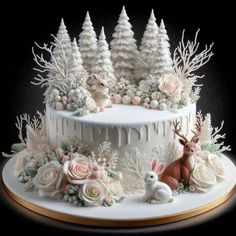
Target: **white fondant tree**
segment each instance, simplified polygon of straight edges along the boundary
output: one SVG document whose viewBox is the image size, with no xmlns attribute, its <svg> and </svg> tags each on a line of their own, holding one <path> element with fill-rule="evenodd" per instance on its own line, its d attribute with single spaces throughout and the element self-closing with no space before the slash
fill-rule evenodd
<svg viewBox="0 0 236 236">
<path fill-rule="evenodd" d="M 62 53 L 61 46 L 62 45 L 64 51 L 68 59 L 69 58 L 71 57 L 72 50 L 70 37 L 67 30 L 66 26 L 65 26 L 63 18 L 62 17 L 60 25 L 59 30 L 56 36 L 57 40 L 56 42 L 55 40 L 55 46 L 53 50 L 53 55 L 56 57 L 60 57 Z M 62 43 L 61 44 L 60 46 L 58 42 Z"/>
<path fill-rule="evenodd" d="M 97 47 L 97 43 L 96 34 L 93 27 L 89 14 L 89 12 L 87 12 L 85 19 L 85 20 L 82 27 L 83 31 L 80 33 L 79 38 L 79 48 L 83 62 L 83 65 L 86 70 L 91 73 L 93 70 L 94 57 L 96 52 Z"/>
<path fill-rule="evenodd" d="M 76 78 L 77 78 L 81 75 L 87 74 L 86 73 L 86 71 L 83 66 L 82 61 L 81 55 L 75 38 L 74 39 L 72 43 L 72 51 L 70 65 L 70 73 Z"/>
<path fill-rule="evenodd" d="M 168 41 L 169 41 L 169 38 L 167 34 L 163 20 L 161 20 L 161 23 L 158 31 L 157 44 L 157 48 L 155 57 L 151 71 L 151 75 L 153 76 L 155 80 L 159 80 L 160 79 L 162 75 L 173 72 L 173 66 L 172 68 L 173 62 L 171 56 L 170 50 L 169 49 L 170 45 Z"/>
<path fill-rule="evenodd" d="M 122 11 L 119 17 L 118 24 L 115 28 L 115 32 L 113 34 L 113 38 L 110 44 L 111 46 L 111 57 L 113 64 L 114 69 L 116 78 L 119 79 L 122 77 L 129 79 L 133 79 L 134 78 L 134 74 L 136 63 L 136 59 L 138 55 L 136 41 L 133 36 L 134 36 L 134 32 L 132 31 L 132 27 L 130 23 L 129 22 L 129 17 L 127 16 L 125 8 L 123 7 Z"/>
<path fill-rule="evenodd" d="M 140 73 L 142 74 L 138 75 L 142 78 L 147 78 L 150 72 L 150 68 L 152 68 L 153 62 L 155 58 L 155 54 L 157 49 L 158 41 L 157 42 L 158 30 L 158 26 L 156 22 L 156 18 L 155 17 L 154 12 L 152 9 L 150 17 L 141 41 L 140 49 L 140 53 L 141 59 L 148 65 L 143 67 L 141 64 L 142 70 L 142 72 L 140 69 Z"/>
<path fill-rule="evenodd" d="M 62 69 L 66 68 L 68 71 L 69 67 L 69 63 L 71 56 L 72 50 L 70 37 L 67 30 L 66 26 L 65 26 L 63 18 L 62 17 L 61 21 L 57 35 L 53 45 L 54 47 L 52 53 L 55 58 L 59 58 L 64 57 L 64 65 L 61 66 L 65 67 L 60 69 Z M 48 75 L 49 78 L 55 79 L 55 77 L 58 77 L 58 74 L 51 71 Z M 54 66 L 55 65 L 55 61 L 51 58 L 51 62 Z"/>
<path fill-rule="evenodd" d="M 116 80 L 115 76 L 114 75 L 114 71 L 112 63 L 110 57 L 111 59 L 111 54 L 109 50 L 109 46 L 106 40 L 106 37 L 104 31 L 104 27 L 102 27 L 98 42 L 97 50 L 94 59 L 95 60 L 94 65 L 93 72 L 96 74 L 101 75 L 105 75 L 105 78 L 112 84 L 114 84 Z"/>
</svg>

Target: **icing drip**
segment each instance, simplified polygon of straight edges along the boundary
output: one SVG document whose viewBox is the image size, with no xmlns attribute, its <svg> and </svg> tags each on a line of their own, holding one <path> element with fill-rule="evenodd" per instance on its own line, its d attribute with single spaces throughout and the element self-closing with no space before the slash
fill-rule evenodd
<svg viewBox="0 0 236 236">
<path fill-rule="evenodd" d="M 91 140 L 91 142 L 94 142 L 95 138 L 95 127 L 90 128 L 92 129 Z"/>
<path fill-rule="evenodd" d="M 56 119 L 56 132 L 58 135 L 58 119 Z"/>
<path fill-rule="evenodd" d="M 142 140 L 143 136 L 143 130 L 142 125 L 139 129 L 139 139 Z"/>
<path fill-rule="evenodd" d="M 62 119 L 62 134 L 64 137 L 64 123 L 65 119 L 63 117 Z"/>
<path fill-rule="evenodd" d="M 109 140 L 108 129 L 108 127 L 104 128 L 105 130 L 105 140 Z"/>
<path fill-rule="evenodd" d="M 159 128 L 158 123 L 154 124 L 156 125 L 156 133 L 158 136 L 159 130 Z"/>
<path fill-rule="evenodd" d="M 68 129 L 69 126 L 69 119 L 66 119 L 66 125 Z"/>
<path fill-rule="evenodd" d="M 76 131 L 76 122 L 74 120 L 73 125 L 74 123 L 74 131 Z"/>
<path fill-rule="evenodd" d="M 128 129 L 125 129 L 127 137 L 126 139 L 127 143 L 125 144 L 130 144 L 130 140 L 131 128 L 126 128 Z"/>
<path fill-rule="evenodd" d="M 118 147 L 122 146 L 121 145 L 121 127 L 117 127 L 118 135 Z"/>
<path fill-rule="evenodd" d="M 166 132 L 166 124 L 163 120 L 163 137 L 165 137 L 165 132 L 166 134 L 165 130 Z"/>
</svg>

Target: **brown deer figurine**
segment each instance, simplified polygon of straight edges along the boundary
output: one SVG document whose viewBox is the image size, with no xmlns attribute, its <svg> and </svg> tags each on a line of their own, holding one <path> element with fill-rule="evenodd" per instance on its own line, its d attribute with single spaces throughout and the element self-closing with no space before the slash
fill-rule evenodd
<svg viewBox="0 0 236 236">
<path fill-rule="evenodd" d="M 181 127 L 179 123 L 177 121 L 173 123 L 174 129 L 173 127 L 173 132 L 180 137 L 179 141 L 183 146 L 183 153 L 182 157 L 181 157 L 170 164 L 164 171 L 160 179 L 160 180 L 168 185 L 169 185 L 172 190 L 176 189 L 177 185 L 181 182 L 186 186 L 189 182 L 189 177 L 190 173 L 193 169 L 194 165 L 194 153 L 196 152 L 197 146 L 196 144 L 199 142 L 199 137 L 201 132 L 202 122 L 200 118 L 196 120 L 195 126 L 195 130 L 197 131 L 192 131 L 194 135 L 189 142 L 186 137 L 180 133 L 181 131 Z"/>
</svg>

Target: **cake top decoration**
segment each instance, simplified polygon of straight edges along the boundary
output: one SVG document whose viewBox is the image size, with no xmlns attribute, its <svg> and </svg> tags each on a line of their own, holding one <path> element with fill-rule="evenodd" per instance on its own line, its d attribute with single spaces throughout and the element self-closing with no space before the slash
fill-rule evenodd
<svg viewBox="0 0 236 236">
<path fill-rule="evenodd" d="M 184 37 L 184 30 L 181 40 L 171 57 L 169 39 L 165 25 L 162 19 L 158 28 L 153 9 L 151 12 L 139 49 L 138 49 L 132 28 L 124 6 L 123 7 L 110 43 L 110 50 L 105 34 L 103 26 L 98 40 L 97 39 L 89 13 L 87 12 L 77 44 L 76 39 L 71 40 L 63 20 L 62 20 L 56 37 L 52 35 L 54 42 L 40 46 L 36 42 L 36 46 L 50 56 L 50 60 L 46 60 L 44 54 L 36 54 L 33 48 L 34 61 L 37 63 L 37 68 L 33 68 L 39 73 L 32 83 L 36 85 L 46 86 L 45 99 L 46 103 L 57 110 L 66 110 L 71 111 L 75 115 L 83 116 L 92 112 L 98 112 L 103 111 L 114 103 L 141 105 L 147 108 L 162 110 L 177 111 L 177 109 L 192 103 L 196 103 L 200 96 L 200 88 L 198 83 L 198 79 L 204 77 L 194 73 L 201 67 L 207 63 L 213 55 L 211 51 L 213 44 L 206 46 L 204 50 L 199 52 L 199 44 L 197 40 L 199 29 L 196 33 L 194 40 L 185 42 Z M 93 79 L 100 77 L 110 85 L 98 93 L 96 83 Z"/>
</svg>

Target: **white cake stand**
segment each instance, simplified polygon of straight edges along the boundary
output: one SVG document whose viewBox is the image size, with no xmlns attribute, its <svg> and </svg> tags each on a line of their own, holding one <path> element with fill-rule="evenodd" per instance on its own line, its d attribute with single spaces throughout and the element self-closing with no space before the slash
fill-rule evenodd
<svg viewBox="0 0 236 236">
<path fill-rule="evenodd" d="M 105 207 L 101 206 L 95 207 L 76 207 L 71 204 L 47 199 L 41 198 L 36 191 L 32 192 L 26 192 L 24 189 L 23 184 L 18 182 L 13 174 L 13 166 L 15 162 L 15 158 L 11 158 L 6 164 L 3 170 L 3 180 L 5 190 L 11 198 L 21 205 L 35 212 L 48 217 L 63 221 L 80 224 L 89 225 L 108 227 L 138 227 L 162 224 L 177 221 L 195 216 L 211 210 L 229 199 L 236 189 L 236 168 L 232 161 L 223 154 L 221 158 L 227 171 L 226 180 L 220 183 L 210 191 L 207 193 L 188 193 L 175 196 L 175 201 L 171 203 L 155 205 L 151 205 L 143 201 L 142 198 L 143 194 L 139 194 L 127 195 L 123 201 L 114 205 L 111 207 Z"/>
</svg>

